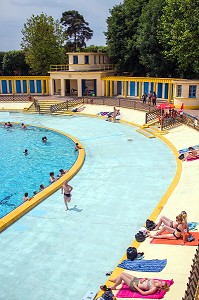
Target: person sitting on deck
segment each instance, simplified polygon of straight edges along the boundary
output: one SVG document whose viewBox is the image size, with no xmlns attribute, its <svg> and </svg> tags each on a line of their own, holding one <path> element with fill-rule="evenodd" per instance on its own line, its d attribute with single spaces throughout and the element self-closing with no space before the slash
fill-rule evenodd
<svg viewBox="0 0 199 300">
<path fill-rule="evenodd" d="M 183 241 L 181 245 L 184 245 L 185 243 L 186 235 L 185 235 L 187 224 L 184 216 L 181 212 L 176 218 L 177 226 L 175 229 L 167 226 L 165 226 L 158 232 L 154 235 L 151 234 L 149 230 L 147 233 L 147 235 L 152 238 L 159 239 L 164 239 L 177 240 L 183 238 Z M 168 231 L 170 233 L 160 234 L 164 231 Z"/>
</svg>

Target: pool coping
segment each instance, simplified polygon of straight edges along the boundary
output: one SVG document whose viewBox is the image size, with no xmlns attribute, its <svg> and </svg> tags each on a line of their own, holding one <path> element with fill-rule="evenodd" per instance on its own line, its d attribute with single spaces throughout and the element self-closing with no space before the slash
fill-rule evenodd
<svg viewBox="0 0 199 300">
<path fill-rule="evenodd" d="M 166 137 L 161 134 L 157 132 L 156 133 L 155 137 L 159 139 L 163 142 L 170 148 L 174 155 L 174 157 L 176 161 L 176 172 L 174 177 L 170 185 L 156 206 L 151 214 L 148 218 L 151 220 L 155 221 L 169 199 L 169 198 L 175 189 L 179 182 L 181 176 L 182 170 L 182 164 L 181 160 L 178 159 L 179 154 L 177 149 L 176 148 Z M 143 125 L 136 124 L 138 123 L 122 120 L 118 122 L 121 123 L 131 126 L 136 127 L 141 129 Z M 102 116 L 89 114 L 87 113 L 78 113 L 79 116 L 84 116 L 100 118 L 104 119 L 104 117 Z M 121 268 L 120 268 L 116 266 L 112 273 L 114 274 L 114 278 L 121 274 Z M 141 243 L 138 242 L 134 239 L 132 243 L 128 246 L 131 247 L 135 247 L 138 249 Z M 100 290 L 97 294 L 94 299 L 98 299 L 104 292 Z M 118 264 L 122 262 L 123 260 L 127 259 L 127 257 L 126 252 L 119 261 Z M 109 286 L 109 278 L 105 283 L 105 285 Z M 142 225 L 145 226 L 145 224 Z"/>
<path fill-rule="evenodd" d="M 63 185 L 64 181 L 68 181 L 74 177 L 81 168 L 83 166 L 85 158 L 85 151 L 83 145 L 74 137 L 62 131 L 47 127 L 43 126 L 37 126 L 29 124 L 29 126 L 32 126 L 40 128 L 44 128 L 60 134 L 64 135 L 72 140 L 73 140 L 74 143 L 78 143 L 80 145 L 81 149 L 78 150 L 79 153 L 76 161 L 70 170 L 60 178 L 51 184 L 42 191 L 37 194 L 30 199 L 30 200 L 23 203 L 18 207 L 2 218 L 0 220 L 0 233 L 31 210 L 32 209 L 59 189 Z M 12 123 L 15 124 L 19 124 L 21 123 L 15 122 Z M 0 122 L 1 124 L 4 122 Z"/>
</svg>

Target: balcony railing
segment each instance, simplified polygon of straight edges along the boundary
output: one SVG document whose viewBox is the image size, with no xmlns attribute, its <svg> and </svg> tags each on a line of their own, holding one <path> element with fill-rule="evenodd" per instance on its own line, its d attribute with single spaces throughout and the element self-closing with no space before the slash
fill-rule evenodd
<svg viewBox="0 0 199 300">
<path fill-rule="evenodd" d="M 111 64 L 75 64 L 68 64 L 66 65 L 50 65 L 50 72 L 58 72 L 75 71 L 75 72 L 82 71 L 102 71 L 113 70 L 115 69 L 115 65 Z"/>
</svg>

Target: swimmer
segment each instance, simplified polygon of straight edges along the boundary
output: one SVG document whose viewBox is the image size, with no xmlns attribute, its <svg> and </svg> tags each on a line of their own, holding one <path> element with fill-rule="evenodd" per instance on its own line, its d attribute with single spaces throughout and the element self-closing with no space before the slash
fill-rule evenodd
<svg viewBox="0 0 199 300">
<path fill-rule="evenodd" d="M 42 184 L 41 183 L 39 190 L 40 191 L 44 190 L 45 188 L 46 187 Z"/>
<path fill-rule="evenodd" d="M 54 172 L 50 172 L 49 176 L 50 174 L 50 180 L 49 178 L 50 183 L 52 183 L 57 180 L 56 179 L 54 176 Z"/>
<path fill-rule="evenodd" d="M 79 151 L 77 150 L 81 149 L 81 147 L 77 142 L 75 145 L 75 151 Z"/>
<path fill-rule="evenodd" d="M 60 169 L 59 172 L 60 172 L 57 176 L 57 177 L 61 177 L 62 176 L 68 172 L 68 170 Z"/>
<path fill-rule="evenodd" d="M 24 149 L 26 150 L 23 152 L 26 157 L 29 153 L 28 154 L 28 149 Z"/>
<path fill-rule="evenodd" d="M 27 128 L 25 124 L 23 122 L 21 125 L 21 129 L 26 129 Z"/>
<path fill-rule="evenodd" d="M 47 142 L 47 137 L 45 136 L 43 137 L 42 138 L 42 142 L 45 142 L 43 143 Z"/>
<path fill-rule="evenodd" d="M 28 193 L 26 192 L 24 195 L 24 197 L 22 199 L 23 203 L 24 202 L 31 200 L 32 199 L 28 197 Z"/>
<path fill-rule="evenodd" d="M 12 127 L 13 125 L 9 122 L 11 121 L 7 122 L 7 127 Z"/>
</svg>

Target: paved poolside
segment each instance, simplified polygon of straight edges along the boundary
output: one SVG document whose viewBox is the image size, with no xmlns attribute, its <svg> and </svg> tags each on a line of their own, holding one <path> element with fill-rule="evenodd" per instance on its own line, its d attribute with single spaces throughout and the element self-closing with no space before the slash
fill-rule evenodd
<svg viewBox="0 0 199 300">
<path fill-rule="evenodd" d="M 136 272 L 138 276 L 142 277 L 146 276 L 167 279 L 174 279 L 174 284 L 171 289 L 166 295 L 164 299 L 176 300 L 180 299 L 184 296 L 184 292 L 189 274 L 191 262 L 195 252 L 195 247 L 156 245 L 150 245 L 148 240 L 140 245 L 139 250 L 145 252 L 145 259 L 154 259 L 154 252 L 159 259 L 164 258 L 168 258 L 168 263 L 165 269 L 160 273 L 140 273 Z M 176 188 L 168 200 L 161 213 L 169 216 L 173 219 L 175 219 L 176 214 L 182 210 L 186 210 L 188 214 L 188 221 L 198 221 L 197 200 L 196 196 L 199 191 L 197 176 L 198 172 L 199 160 L 187 163 L 185 161 L 182 166 L 182 175 Z M 49 228 L 49 240 L 44 240 L 43 228 L 42 224 L 47 221 L 44 214 L 45 206 L 49 204 L 45 201 L 42 205 L 44 205 L 43 209 L 39 208 L 31 217 L 26 219 L 26 224 L 19 222 L 14 229 L 14 233 L 17 237 L 18 241 L 17 245 L 11 242 L 10 247 L 7 248 L 8 254 L 13 248 L 17 252 L 21 245 L 24 235 L 24 230 L 35 226 L 35 222 L 30 222 L 31 218 L 40 217 L 42 221 L 39 228 L 41 232 L 39 238 L 39 242 L 46 245 L 46 250 L 41 253 L 39 245 L 36 248 L 33 244 L 33 253 L 28 246 L 27 248 L 32 259 L 35 259 L 36 264 L 34 268 L 31 265 L 30 275 L 36 284 L 41 284 L 41 282 L 36 282 L 35 277 L 37 274 L 37 263 L 39 263 L 38 257 L 42 256 L 46 265 L 50 270 L 50 264 L 55 258 L 53 255 L 47 256 L 48 248 L 53 248 L 56 253 L 56 245 L 51 245 L 50 237 L 52 228 Z M 199 133 L 185 126 L 181 126 L 170 131 L 165 137 L 169 141 L 178 149 L 198 144 L 199 138 Z M 145 113 L 121 108 L 122 115 L 124 120 L 140 125 L 144 124 Z M 107 111 L 113 109 L 109 107 L 85 105 L 86 107 L 83 113 L 96 115 L 100 111 Z M 20 299 L 17 290 L 18 282 L 9 288 L 13 299 Z M 13 265 L 17 267 L 16 263 L 12 258 L 12 253 L 10 252 L 9 270 L 11 275 L 17 271 L 12 269 Z M 31 298 L 28 299 L 39 299 L 39 294 L 34 298 L 34 286 L 31 285 L 25 288 L 30 291 Z M 62 252 L 61 255 L 61 261 L 63 269 L 70 263 Z M 46 277 L 49 274 L 42 274 L 43 280 L 43 289 L 47 288 L 46 283 Z M 65 289 L 64 283 L 62 281 L 60 288 L 63 292 L 63 299 L 74 299 L 64 297 Z M 124 242 L 124 249 L 127 242 L 128 244 L 134 239 L 130 233 L 128 240 Z M 51 298 L 46 299 L 57 299 L 56 296 L 57 283 L 55 283 L 55 291 Z M 76 207 L 73 213 L 81 213 L 81 207 Z M 57 235 L 64 233 L 65 229 L 62 225 Z M 103 241 L 103 236 L 99 236 L 99 246 Z M 63 203 L 59 203 L 57 210 L 58 212 Z M 74 272 L 72 276 L 78 277 L 78 272 Z M 52 201 L 56 200 L 57 194 L 50 200 Z M 75 259 L 78 259 L 78 252 L 75 252 Z M 4 282 L 9 282 L 9 278 L 4 278 Z M 121 257 L 121 253 L 118 253 L 118 262 Z M 26 239 L 27 246 L 31 239 Z M 10 231 L 7 235 L 12 235 L 12 229 Z M 92 277 L 97 275 L 92 271 Z M 3 279 L 4 274 L 1 274 L 1 279 Z M 28 230 L 31 238 L 31 230 Z M 87 237 L 79 236 L 79 239 Z M 86 253 L 83 255 L 87 256 L 90 254 Z M 26 267 L 28 270 L 28 259 Z M 99 281 L 99 285 L 104 283 Z M 93 222 L 92 227 L 96 226 Z M 59 222 L 62 223 L 62 217 Z M 110 247 L 113 247 L 112 241 Z M 2 247 L 5 245 L 3 241 Z M 18 262 L 20 264 L 20 256 Z M 105 260 L 110 258 L 105 257 Z"/>
</svg>

